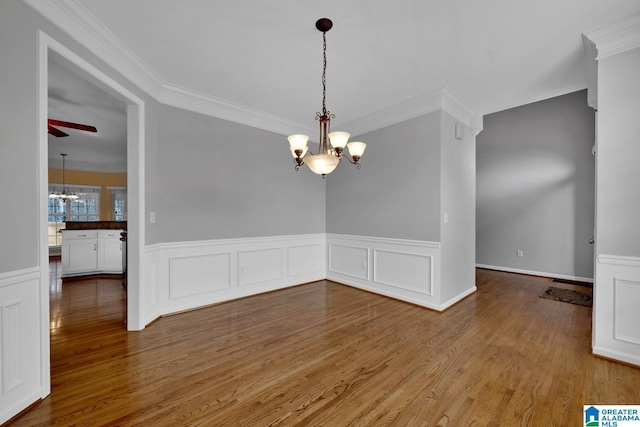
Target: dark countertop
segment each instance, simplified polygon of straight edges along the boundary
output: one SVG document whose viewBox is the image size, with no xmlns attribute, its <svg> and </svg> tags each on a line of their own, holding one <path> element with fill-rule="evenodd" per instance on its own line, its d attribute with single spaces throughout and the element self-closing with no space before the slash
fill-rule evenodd
<svg viewBox="0 0 640 427">
<path fill-rule="evenodd" d="M 65 229 L 70 230 L 76 230 L 99 229 L 109 229 L 114 230 L 127 229 L 127 221 L 80 221 L 76 222 L 65 222 Z"/>
</svg>

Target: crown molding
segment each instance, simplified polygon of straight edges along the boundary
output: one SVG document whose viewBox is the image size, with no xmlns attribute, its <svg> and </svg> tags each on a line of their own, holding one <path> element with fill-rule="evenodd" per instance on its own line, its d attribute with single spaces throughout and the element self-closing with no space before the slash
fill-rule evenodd
<svg viewBox="0 0 640 427">
<path fill-rule="evenodd" d="M 448 89 L 445 87 L 442 91 L 441 109 L 447 112 L 471 129 L 474 136 L 477 136 L 483 129 L 483 116 L 480 114 L 474 111 L 465 104 Z"/>
<path fill-rule="evenodd" d="M 595 44 L 597 53 L 596 60 L 600 60 L 608 57 L 640 47 L 640 14 L 603 28 L 584 33 L 584 35 Z"/>
<path fill-rule="evenodd" d="M 296 133 L 314 134 L 316 129 L 269 113 L 238 104 L 166 82 L 136 55 L 77 0 L 22 0 L 28 5 L 129 80 L 135 85 L 160 103 L 206 115 L 285 135 Z M 476 136 L 482 129 L 482 117 L 463 104 L 447 87 L 416 97 L 344 124 L 354 135 L 368 132 L 398 123 L 442 109 L 469 127 Z"/>
<path fill-rule="evenodd" d="M 137 86 L 148 94 L 157 99 L 162 89 L 163 83 L 160 77 L 156 74 L 109 30 L 76 0 L 22 0 L 29 6 L 58 27 Z"/>
<path fill-rule="evenodd" d="M 467 126 L 477 135 L 482 129 L 482 116 L 469 108 L 446 87 L 402 102 L 341 125 L 345 128 L 348 128 L 353 135 L 359 135 L 379 129 L 437 111 L 441 110 L 445 111 Z"/>
<path fill-rule="evenodd" d="M 587 105 L 597 110 L 598 107 L 597 102 L 598 101 L 597 94 L 597 79 L 598 73 L 596 57 L 597 57 L 597 49 L 595 43 L 584 34 L 583 35 L 583 50 L 585 55 L 586 65 L 587 89 Z"/>
<path fill-rule="evenodd" d="M 167 83 L 164 86 L 158 101 L 164 104 L 202 114 L 265 130 L 284 135 L 289 135 L 298 133 L 307 134 L 314 134 L 317 129 L 299 124 L 293 121 L 255 109 L 228 101 L 175 85 Z"/>
</svg>

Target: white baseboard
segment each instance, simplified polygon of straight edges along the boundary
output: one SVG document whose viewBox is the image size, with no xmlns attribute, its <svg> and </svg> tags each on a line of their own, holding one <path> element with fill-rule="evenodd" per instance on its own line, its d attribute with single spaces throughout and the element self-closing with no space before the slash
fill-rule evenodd
<svg viewBox="0 0 640 427">
<path fill-rule="evenodd" d="M 624 353 L 609 349 L 600 347 L 595 345 L 592 349 L 593 354 L 604 357 L 609 359 L 616 360 L 635 365 L 640 366 L 640 355 L 634 354 Z"/>
<path fill-rule="evenodd" d="M 594 279 L 590 278 L 575 276 L 544 272 L 528 270 L 518 269 L 507 267 L 497 266 L 481 264 L 476 264 L 477 268 L 487 269 L 529 275 L 545 277 L 561 279 L 593 283 Z"/>
</svg>

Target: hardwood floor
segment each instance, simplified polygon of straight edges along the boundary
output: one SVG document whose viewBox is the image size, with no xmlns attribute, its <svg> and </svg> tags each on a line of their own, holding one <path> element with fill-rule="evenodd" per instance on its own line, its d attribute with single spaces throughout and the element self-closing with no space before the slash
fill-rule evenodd
<svg viewBox="0 0 640 427">
<path fill-rule="evenodd" d="M 591 308 L 538 298 L 548 285 L 578 289 L 573 285 L 553 284 L 548 279 L 486 270 L 477 270 L 477 292 L 442 314 L 334 283 L 323 281 L 163 318 L 140 332 L 124 331 L 124 292 L 120 282 L 100 279 L 52 284 L 51 313 L 52 394 L 12 423 L 17 426 L 47 425 L 242 426 L 300 425 L 415 426 L 565 426 L 582 425 L 583 404 L 640 404 L 640 369 L 590 356 Z"/>
</svg>

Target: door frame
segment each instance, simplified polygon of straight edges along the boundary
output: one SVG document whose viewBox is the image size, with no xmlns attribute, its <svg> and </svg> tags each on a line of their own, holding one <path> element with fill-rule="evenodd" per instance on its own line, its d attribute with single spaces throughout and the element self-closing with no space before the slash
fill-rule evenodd
<svg viewBox="0 0 640 427">
<path fill-rule="evenodd" d="M 39 244 L 41 336 L 41 371 L 42 399 L 51 392 L 50 363 L 49 287 L 47 214 L 48 210 L 48 139 L 47 134 L 48 98 L 48 60 L 50 54 L 58 55 L 73 65 L 88 80 L 127 105 L 127 175 L 128 237 L 127 284 L 128 288 L 127 307 L 127 330 L 140 330 L 145 327 L 142 293 L 145 281 L 144 259 L 145 225 L 145 165 L 144 161 L 145 143 L 145 102 L 77 54 L 41 30 L 38 34 L 38 88 L 37 92 L 38 118 L 38 216 Z"/>
</svg>

